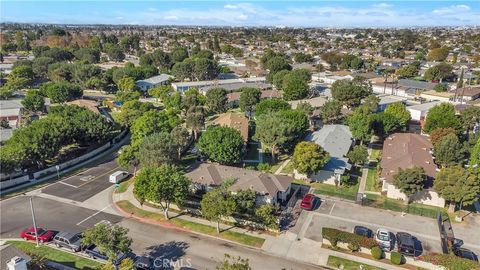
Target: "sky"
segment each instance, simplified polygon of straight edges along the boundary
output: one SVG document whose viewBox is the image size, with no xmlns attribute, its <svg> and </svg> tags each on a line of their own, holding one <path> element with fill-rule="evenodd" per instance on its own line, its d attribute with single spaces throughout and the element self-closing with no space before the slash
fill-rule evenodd
<svg viewBox="0 0 480 270">
<path fill-rule="evenodd" d="M 434 1 L 428 0 L 406 1 L 312 1 L 243 1 L 239 2 L 235 1 L 125 1 L 104 0 L 88 1 L 42 1 L 0 0 L 0 22 L 45 23 L 72 24 L 131 24 L 154 25 L 192 25 L 215 26 L 264 26 L 287 27 L 345 27 L 349 28 L 362 27 L 374 27 L 378 28 L 387 27 L 464 26 L 480 26 L 480 1 Z"/>
</svg>

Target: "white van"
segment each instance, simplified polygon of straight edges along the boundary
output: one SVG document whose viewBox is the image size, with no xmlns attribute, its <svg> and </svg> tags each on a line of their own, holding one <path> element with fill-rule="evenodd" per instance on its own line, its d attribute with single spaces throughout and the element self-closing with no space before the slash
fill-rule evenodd
<svg viewBox="0 0 480 270">
<path fill-rule="evenodd" d="M 129 172 L 125 171 L 117 171 L 113 173 L 109 176 L 109 182 L 112 183 L 117 184 L 121 182 L 123 180 L 127 178 L 130 174 Z"/>
</svg>

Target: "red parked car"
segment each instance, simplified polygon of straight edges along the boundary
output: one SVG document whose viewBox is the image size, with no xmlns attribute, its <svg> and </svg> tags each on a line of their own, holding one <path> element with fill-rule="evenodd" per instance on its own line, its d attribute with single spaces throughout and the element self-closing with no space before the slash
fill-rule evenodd
<svg viewBox="0 0 480 270">
<path fill-rule="evenodd" d="M 315 196 L 312 194 L 307 194 L 302 200 L 302 201 L 300 205 L 301 208 L 307 210 L 312 210 L 312 209 L 314 205 Z"/>
<path fill-rule="evenodd" d="M 41 228 L 37 228 L 37 233 L 39 242 L 44 243 L 44 242 L 48 242 L 53 239 L 54 233 L 55 232 Z M 35 241 L 35 230 L 33 227 L 23 231 L 20 233 L 20 237 L 26 240 L 31 240 Z"/>
</svg>

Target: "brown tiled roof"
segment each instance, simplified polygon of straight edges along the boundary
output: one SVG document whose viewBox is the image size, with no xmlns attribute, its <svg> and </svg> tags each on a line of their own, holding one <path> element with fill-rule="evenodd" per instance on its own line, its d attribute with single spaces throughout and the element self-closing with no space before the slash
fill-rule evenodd
<svg viewBox="0 0 480 270">
<path fill-rule="evenodd" d="M 424 169 L 427 176 L 433 179 L 435 175 L 437 167 L 434 162 L 432 155 L 430 152 L 433 148 L 432 144 L 428 138 L 419 134 L 405 133 L 395 133 L 390 136 L 384 141 L 381 165 L 382 171 L 380 176 L 389 182 L 393 182 L 393 177 L 397 172 L 399 168 L 405 169 L 412 168 L 416 166 Z"/>
<path fill-rule="evenodd" d="M 464 88 L 459 88 L 455 90 L 452 90 L 449 92 L 453 93 L 457 92 L 457 96 L 467 96 L 471 97 L 480 95 L 480 87 L 462 87 Z"/>
<path fill-rule="evenodd" d="M 206 163 L 201 163 L 194 169 L 185 175 L 195 183 L 211 186 L 216 186 L 221 185 L 225 179 L 234 179 L 234 184 L 229 189 L 233 191 L 251 189 L 260 194 L 270 195 L 270 197 L 276 196 L 277 192 L 287 190 L 293 179 L 289 176 L 268 174 L 262 172 L 235 167 Z"/>
<path fill-rule="evenodd" d="M 263 90 L 261 93 L 261 99 L 270 98 L 282 98 L 282 92 L 277 90 Z"/>
<path fill-rule="evenodd" d="M 214 120 L 213 123 L 217 125 L 233 128 L 239 131 L 241 135 L 245 142 L 248 141 L 248 119 L 244 116 L 240 114 L 230 113 L 224 113 Z"/>
<path fill-rule="evenodd" d="M 95 113 L 100 114 L 99 110 L 98 109 L 98 104 L 96 101 L 83 99 L 78 99 L 66 103 L 69 105 L 75 105 L 86 108 L 90 110 Z"/>
</svg>

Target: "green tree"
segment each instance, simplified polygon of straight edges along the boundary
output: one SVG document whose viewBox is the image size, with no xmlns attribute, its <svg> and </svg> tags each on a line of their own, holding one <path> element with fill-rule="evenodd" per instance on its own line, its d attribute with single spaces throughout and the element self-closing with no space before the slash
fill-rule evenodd
<svg viewBox="0 0 480 270">
<path fill-rule="evenodd" d="M 298 74 L 294 73 L 295 72 L 290 72 L 283 77 L 282 89 L 283 91 L 283 98 L 286 100 L 296 100 L 305 98 L 308 95 L 309 91 L 309 87 L 307 83 L 307 81 Z"/>
<path fill-rule="evenodd" d="M 130 77 L 125 77 L 121 79 L 117 82 L 117 84 L 118 90 L 124 92 L 129 92 L 136 91 L 137 89 L 137 88 L 134 78 Z"/>
<path fill-rule="evenodd" d="M 404 169 L 399 168 L 398 172 L 394 176 L 394 185 L 404 193 L 409 198 L 419 191 L 423 190 L 425 178 L 425 172 L 423 168 L 419 167 L 410 168 Z"/>
<path fill-rule="evenodd" d="M 357 165 L 365 164 L 368 160 L 368 150 L 366 146 L 362 145 L 355 145 L 352 149 L 347 155 L 350 161 Z"/>
<path fill-rule="evenodd" d="M 463 205 L 471 205 L 479 200 L 477 196 L 480 192 L 480 182 L 476 175 L 472 174 L 460 166 L 454 166 L 452 167 L 443 167 L 436 175 L 434 183 L 434 190 L 437 191 L 440 196 L 451 203 Z"/>
<path fill-rule="evenodd" d="M 228 102 L 227 91 L 223 88 L 214 88 L 209 90 L 208 90 L 206 94 L 206 105 L 209 110 L 210 111 L 217 114 L 222 113 L 224 113 L 227 109 Z"/>
<path fill-rule="evenodd" d="M 228 127 L 217 126 L 215 127 L 210 127 L 203 133 L 198 142 L 197 146 L 201 153 L 211 160 L 223 164 L 232 164 L 240 162 L 243 154 L 243 147 L 244 143 L 240 133 L 236 130 Z"/>
<path fill-rule="evenodd" d="M 179 125 L 178 124 L 171 132 L 172 136 L 177 146 L 177 159 L 180 160 L 181 158 L 182 151 L 188 144 L 190 140 L 190 134 L 187 129 Z"/>
<path fill-rule="evenodd" d="M 256 104 L 260 101 L 261 93 L 261 91 L 257 88 L 248 87 L 245 87 L 238 90 L 241 91 L 240 98 L 240 109 L 244 112 L 246 112 L 249 117 L 250 117 L 255 109 Z"/>
<path fill-rule="evenodd" d="M 413 78 L 418 76 L 419 68 L 417 65 L 411 64 L 410 65 L 406 65 L 396 71 L 396 73 L 399 77 L 400 78 Z"/>
<path fill-rule="evenodd" d="M 352 81 L 348 80 L 341 80 L 335 81 L 332 85 L 332 97 L 337 100 L 350 107 L 356 106 L 360 103 L 362 99 L 368 96 L 372 93 L 372 88 L 371 84 L 364 79 L 360 77 L 355 77 Z"/>
<path fill-rule="evenodd" d="M 137 157 L 138 147 L 139 146 L 130 145 L 126 145 L 121 148 L 120 153 L 117 158 L 116 160 L 117 162 L 122 168 L 127 169 L 131 166 L 134 166 L 134 177 L 136 174 L 138 164 L 139 166 L 139 161 Z"/>
<path fill-rule="evenodd" d="M 401 127 L 406 128 L 411 118 L 410 113 L 406 108 L 406 106 L 402 103 L 394 103 L 388 105 L 384 112 L 385 114 L 389 114 L 396 118 L 401 126 Z"/>
<path fill-rule="evenodd" d="M 255 218 L 256 222 L 268 228 L 277 229 L 279 228 L 279 222 L 278 218 L 276 214 L 276 210 L 274 206 L 270 204 L 264 204 L 255 209 Z"/>
<path fill-rule="evenodd" d="M 106 44 L 105 47 L 105 51 L 111 61 L 120 62 L 124 60 L 125 59 L 125 55 L 122 48 L 117 45 L 110 44 Z"/>
<path fill-rule="evenodd" d="M 183 47 L 178 47 L 174 49 L 171 54 L 171 58 L 173 62 L 181 62 L 187 58 L 188 58 L 188 53 L 187 48 Z"/>
<path fill-rule="evenodd" d="M 235 199 L 236 205 L 236 212 L 239 213 L 245 214 L 246 213 L 253 213 L 253 211 L 255 207 L 256 198 L 256 194 L 254 190 L 250 189 L 245 189 L 247 190 L 237 190 L 235 194 L 233 195 Z"/>
<path fill-rule="evenodd" d="M 229 217 L 235 212 L 236 206 L 235 199 L 225 187 L 219 187 L 208 192 L 204 195 L 201 201 L 201 211 L 203 216 L 208 220 L 213 221 L 217 223 L 216 230 L 217 228 L 217 233 L 220 233 L 220 226 L 219 224 L 221 219 Z"/>
<path fill-rule="evenodd" d="M 50 99 L 52 103 L 64 103 L 71 100 L 79 98 L 83 95 L 83 90 L 78 85 L 63 81 L 57 82 L 50 82 L 43 84 L 40 88 L 40 95 L 46 96 Z"/>
<path fill-rule="evenodd" d="M 327 124 L 335 122 L 335 121 L 341 117 L 341 112 L 342 104 L 340 101 L 334 100 L 329 100 L 325 102 L 325 103 L 320 109 L 320 116 L 323 122 Z"/>
<path fill-rule="evenodd" d="M 447 85 L 443 83 L 438 83 L 440 84 L 436 84 L 433 89 L 437 92 L 446 92 L 448 89 Z"/>
<path fill-rule="evenodd" d="M 453 105 L 448 103 L 442 103 L 435 106 L 429 110 L 423 130 L 427 133 L 429 133 L 434 130 L 438 128 L 452 128 L 456 130 L 461 130 L 461 125 L 460 121 L 455 114 L 455 110 Z"/>
<path fill-rule="evenodd" d="M 54 63 L 55 60 L 53 58 L 47 57 L 39 57 L 34 59 L 32 65 L 32 69 L 36 77 L 43 78 L 47 78 L 48 70 L 48 66 L 53 63 Z"/>
<path fill-rule="evenodd" d="M 452 134 L 456 135 L 457 131 L 455 129 L 451 128 L 437 128 L 430 132 L 430 140 L 434 146 L 441 142 L 443 138 L 447 135 Z"/>
<path fill-rule="evenodd" d="M 438 81 L 442 82 L 442 80 L 451 76 L 452 76 L 452 72 L 453 68 L 451 65 L 445 63 L 441 63 L 437 65 L 432 67 L 431 67 L 425 71 L 424 78 L 425 80 L 430 81 Z"/>
<path fill-rule="evenodd" d="M 166 132 L 159 132 L 146 137 L 140 142 L 138 153 L 137 151 L 136 156 L 142 166 L 150 166 L 148 167 L 159 166 L 165 163 L 172 163 L 177 161 L 178 154 L 177 150 L 178 146 L 176 142 L 171 134 Z"/>
<path fill-rule="evenodd" d="M 346 123 L 349 127 L 353 137 L 361 141 L 369 141 L 373 133 L 373 116 L 370 110 L 366 107 L 360 106 L 354 112 L 354 113 L 347 117 Z"/>
<path fill-rule="evenodd" d="M 435 158 L 435 162 L 440 165 L 444 166 L 459 165 L 461 164 L 464 157 L 464 154 L 462 150 L 462 145 L 459 141 L 458 137 L 454 134 L 448 134 L 441 139 L 440 142 L 436 143 L 434 148 Z"/>
<path fill-rule="evenodd" d="M 309 62 L 312 60 L 312 56 L 311 55 L 299 52 L 300 53 L 295 53 L 293 56 L 293 58 L 296 63 L 300 63 Z"/>
<path fill-rule="evenodd" d="M 142 140 L 142 139 L 155 133 L 165 132 L 170 133 L 174 127 L 178 126 L 181 122 L 180 118 L 174 113 L 166 111 L 149 110 L 145 112 L 138 118 L 134 121 L 130 128 L 131 134 L 131 140 L 134 144 Z"/>
<path fill-rule="evenodd" d="M 5 100 L 6 100 L 13 96 L 13 95 L 15 91 L 14 89 L 7 85 L 5 86 L 1 86 L 0 89 L 0 99 Z"/>
<path fill-rule="evenodd" d="M 227 254 L 225 254 L 225 256 L 224 260 L 221 264 L 216 267 L 216 270 L 251 270 L 251 268 L 249 265 L 249 261 L 248 259 L 244 259 L 240 257 L 233 257 Z"/>
<path fill-rule="evenodd" d="M 328 153 L 320 146 L 313 142 L 308 142 L 300 142 L 295 148 L 292 160 L 294 168 L 300 173 L 310 175 L 317 172 L 329 161 L 330 157 Z"/>
<path fill-rule="evenodd" d="M 121 108 L 121 111 L 117 116 L 115 120 L 120 124 L 127 127 L 131 126 L 137 118 L 141 117 L 144 113 L 153 109 L 153 105 L 151 103 L 147 103 L 141 102 L 137 100 L 131 100 L 133 101 L 128 101 L 123 104 Z"/>
<path fill-rule="evenodd" d="M 445 60 L 448 56 L 449 52 L 449 49 L 446 47 L 441 47 L 439 48 L 431 49 L 427 56 L 427 60 L 430 61 L 436 61 L 440 62 Z"/>
<path fill-rule="evenodd" d="M 281 89 L 283 86 L 283 80 L 286 75 L 290 73 L 290 71 L 288 70 L 282 70 L 276 73 L 272 76 L 272 83 L 277 89 Z"/>
<path fill-rule="evenodd" d="M 129 230 L 118 225 L 110 225 L 103 223 L 99 223 L 92 228 L 85 230 L 82 234 L 82 244 L 86 245 L 93 244 L 102 252 L 108 256 L 110 263 L 120 252 L 125 253 L 130 252 L 130 246 L 133 240 L 127 236 Z"/>
<path fill-rule="evenodd" d="M 256 116 L 258 116 L 269 112 L 273 112 L 285 110 L 290 109 L 290 105 L 289 103 L 285 101 L 280 99 L 273 98 L 271 99 L 266 99 L 262 100 L 256 105 L 255 112 Z"/>
<path fill-rule="evenodd" d="M 166 219 L 169 219 L 169 210 L 171 203 L 181 206 L 188 195 L 189 189 L 191 182 L 183 173 L 179 168 L 173 165 L 163 164 L 159 167 L 152 168 L 148 167 L 142 168 L 138 175 L 134 184 L 134 191 L 137 197 L 142 203 L 145 201 L 150 201 L 159 204 L 164 213 Z"/>
<path fill-rule="evenodd" d="M 149 95 L 161 100 L 162 102 L 166 102 L 165 101 L 172 92 L 174 92 L 173 87 L 169 85 L 163 85 L 165 86 L 161 86 L 149 89 L 148 92 Z"/>
<path fill-rule="evenodd" d="M 32 112 L 41 111 L 43 110 L 44 106 L 44 99 L 39 93 L 39 91 L 35 90 L 29 90 L 26 94 L 24 99 L 21 102 L 25 109 Z"/>
<path fill-rule="evenodd" d="M 372 125 L 373 129 L 378 136 L 384 136 L 393 133 L 393 132 L 401 129 L 405 129 L 405 126 L 402 126 L 399 119 L 394 116 L 394 115 L 383 112 L 382 113 L 378 113 L 371 115 L 371 117 Z"/>
<path fill-rule="evenodd" d="M 463 128 L 467 133 L 467 134 L 471 132 L 480 121 L 480 108 L 475 106 L 469 106 L 460 112 L 460 118 L 461 124 Z"/>
<path fill-rule="evenodd" d="M 477 141 L 472 150 L 470 155 L 469 164 L 468 162 L 470 172 L 475 173 L 480 179 L 480 139 L 477 139 Z"/>
<path fill-rule="evenodd" d="M 205 123 L 205 112 L 202 106 L 196 106 L 188 109 L 186 116 L 186 126 L 192 130 L 194 135 L 194 139 L 197 140 L 199 131 L 204 127 Z"/>
</svg>

